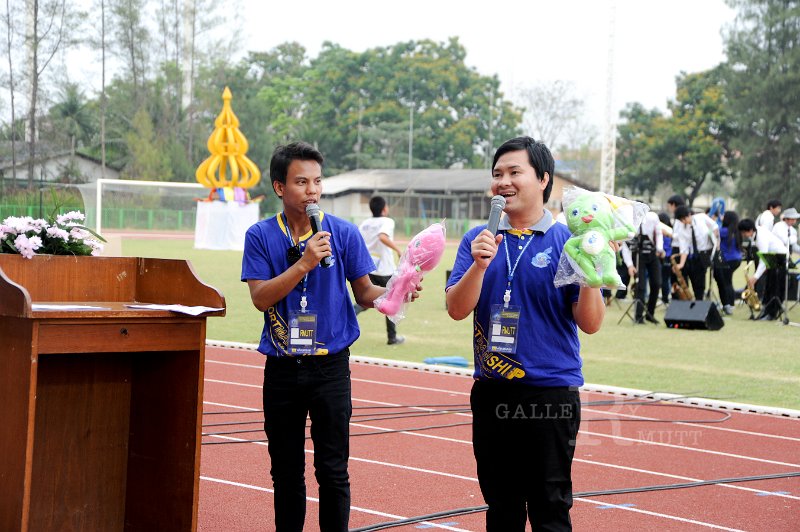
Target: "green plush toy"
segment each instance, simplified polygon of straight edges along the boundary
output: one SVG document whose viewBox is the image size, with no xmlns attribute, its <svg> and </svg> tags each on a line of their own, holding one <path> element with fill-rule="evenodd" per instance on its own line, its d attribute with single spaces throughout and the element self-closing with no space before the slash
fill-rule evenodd
<svg viewBox="0 0 800 532">
<path fill-rule="evenodd" d="M 610 202 L 604 194 L 599 192 L 578 195 L 565 212 L 568 226 L 572 234 L 565 244 L 564 250 L 582 272 L 586 285 L 595 288 L 604 287 L 617 287 L 623 284 L 616 270 L 616 260 L 615 253 L 609 245 L 610 241 L 626 240 L 634 235 L 635 229 L 621 217 L 615 216 Z"/>
</svg>

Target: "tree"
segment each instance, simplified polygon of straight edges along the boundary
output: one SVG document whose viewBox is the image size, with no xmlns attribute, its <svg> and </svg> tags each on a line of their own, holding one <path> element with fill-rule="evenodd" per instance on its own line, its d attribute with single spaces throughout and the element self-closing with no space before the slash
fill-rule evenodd
<svg viewBox="0 0 800 532">
<path fill-rule="evenodd" d="M 61 87 L 59 100 L 49 111 L 55 135 L 63 135 L 67 137 L 70 147 L 71 156 L 74 157 L 77 145 L 85 146 L 89 144 L 94 134 L 94 127 L 85 96 L 76 83 L 67 82 Z"/>
<path fill-rule="evenodd" d="M 663 115 L 656 109 L 648 111 L 638 104 L 629 104 L 621 114 L 622 122 L 619 126 L 617 148 L 617 178 L 620 185 L 629 187 L 633 193 L 653 194 L 660 184 L 669 183 L 674 190 L 686 193 L 690 207 L 707 182 L 719 182 L 731 173 L 728 167 L 730 128 L 719 67 L 705 72 L 679 75 L 677 79 L 676 99 L 668 104 L 670 115 Z"/>
<path fill-rule="evenodd" d="M 6 37 L 8 68 L 8 84 L 10 100 L 10 127 L 11 157 L 12 163 L 11 167 L 12 187 L 16 187 L 16 135 L 14 135 L 13 126 L 16 121 L 15 90 L 16 88 L 14 76 L 13 59 L 13 42 L 15 22 L 11 10 L 11 0 L 6 0 L 6 13 L 3 19 L 6 26 Z M 0 188 L 3 185 L 5 179 L 0 179 Z M 0 193 L 3 193 L 2 187 Z"/>
<path fill-rule="evenodd" d="M 124 65 L 123 71 L 126 80 L 130 82 L 132 91 L 132 96 L 138 107 L 144 103 L 144 85 L 148 70 L 148 52 L 151 40 L 150 34 L 142 17 L 147 11 L 145 7 L 147 0 L 111 0 L 109 3 L 112 27 L 116 36 L 116 50 Z"/>
<path fill-rule="evenodd" d="M 398 131 L 404 130 L 413 143 L 413 167 L 446 168 L 456 164 L 477 168 L 485 167 L 488 138 L 507 138 L 517 133 L 520 114 L 499 90 L 499 79 L 482 76 L 464 64 L 466 51 L 455 37 L 442 44 L 427 40 L 400 43 L 387 47 L 374 48 L 358 54 L 327 42 L 305 75 L 308 110 L 304 117 L 312 127 L 310 140 L 317 143 L 334 170 L 353 169 L 356 161 L 376 161 L 384 154 L 398 154 L 399 146 L 388 147 L 379 135 L 362 135 L 359 144 L 359 132 L 383 128 L 389 137 L 396 138 Z"/>
<path fill-rule="evenodd" d="M 516 99 L 524 109 L 523 118 L 523 128 L 526 133 L 542 141 L 548 146 L 555 149 L 567 140 L 569 131 L 578 131 L 586 129 L 581 118 L 584 113 L 583 101 L 575 95 L 575 87 L 573 83 L 562 80 L 557 80 L 550 82 L 542 82 L 520 90 Z M 584 143 L 588 139 L 582 139 L 579 143 L 568 146 L 574 148 Z"/>
<path fill-rule="evenodd" d="M 726 90 L 731 117 L 734 117 L 732 147 L 736 155 L 734 162 L 736 170 L 736 197 L 742 211 L 754 215 L 762 209 L 769 198 L 780 198 L 784 205 L 800 205 L 800 92 L 797 88 L 800 84 L 800 3 L 796 0 L 727 0 L 728 4 L 739 11 L 734 25 L 725 36 L 725 41 L 728 64 L 725 70 Z"/>
<path fill-rule="evenodd" d="M 158 139 L 154 132 L 151 118 L 143 107 L 135 114 L 132 125 L 132 129 L 125 135 L 125 139 L 130 157 L 123 173 L 125 178 L 153 181 L 168 181 L 172 179 L 172 169 L 169 163 L 169 155 L 159 148 L 164 145 L 163 139 Z"/>
<path fill-rule="evenodd" d="M 29 188 L 33 187 L 37 134 L 37 119 L 38 103 L 41 89 L 40 84 L 41 77 L 59 50 L 72 44 L 71 32 L 77 25 L 78 13 L 67 10 L 66 0 L 26 0 L 27 32 L 25 36 L 25 45 L 28 55 L 29 106 L 28 113 L 28 156 L 27 167 Z"/>
</svg>

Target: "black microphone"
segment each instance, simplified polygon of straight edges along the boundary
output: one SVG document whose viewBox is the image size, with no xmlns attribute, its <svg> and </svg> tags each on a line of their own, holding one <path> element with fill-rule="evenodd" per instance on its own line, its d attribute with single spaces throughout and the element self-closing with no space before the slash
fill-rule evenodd
<svg viewBox="0 0 800 532">
<path fill-rule="evenodd" d="M 322 230 L 320 216 L 319 217 L 320 207 L 316 204 L 308 204 L 306 207 L 306 213 L 310 220 L 312 229 L 312 235 Z M 326 256 L 321 261 L 322 267 L 327 268 L 332 266 L 332 256 Z"/>
<path fill-rule="evenodd" d="M 491 201 L 491 208 L 489 216 L 487 229 L 495 236 L 497 233 L 501 214 L 505 206 L 506 202 L 505 198 L 500 195 L 495 195 Z"/>
</svg>

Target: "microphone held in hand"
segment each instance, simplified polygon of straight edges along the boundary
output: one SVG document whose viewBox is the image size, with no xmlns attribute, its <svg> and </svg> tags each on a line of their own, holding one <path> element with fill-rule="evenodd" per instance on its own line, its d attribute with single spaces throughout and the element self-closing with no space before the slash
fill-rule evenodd
<svg viewBox="0 0 800 532">
<path fill-rule="evenodd" d="M 501 214 L 505 206 L 506 202 L 505 198 L 500 195 L 495 195 L 491 201 L 491 206 L 487 229 L 495 236 L 497 233 Z"/>
<path fill-rule="evenodd" d="M 306 213 L 310 220 L 312 229 L 312 234 L 315 234 L 322 229 L 320 217 L 320 210 L 318 204 L 308 204 L 306 207 Z M 322 259 L 321 263 L 322 267 L 327 268 L 333 266 L 332 257 L 327 256 Z"/>
</svg>

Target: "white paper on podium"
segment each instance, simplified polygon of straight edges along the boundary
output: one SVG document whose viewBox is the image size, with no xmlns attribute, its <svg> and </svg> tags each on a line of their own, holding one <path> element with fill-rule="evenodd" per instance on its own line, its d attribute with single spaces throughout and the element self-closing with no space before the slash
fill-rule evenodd
<svg viewBox="0 0 800 532">
<path fill-rule="evenodd" d="M 31 307 L 33 311 L 52 310 L 108 310 L 108 307 L 74 304 L 44 304 L 32 303 Z"/>
<path fill-rule="evenodd" d="M 203 313 L 208 312 L 224 310 L 223 308 L 219 308 L 200 306 L 188 306 L 176 304 L 126 304 L 126 308 L 159 310 L 166 310 L 194 316 L 197 316 Z"/>
<path fill-rule="evenodd" d="M 197 207 L 194 248 L 199 249 L 222 250 L 243 250 L 246 230 L 259 221 L 259 203 L 251 203 L 243 205 L 236 202 L 208 201 L 197 202 Z"/>
</svg>

